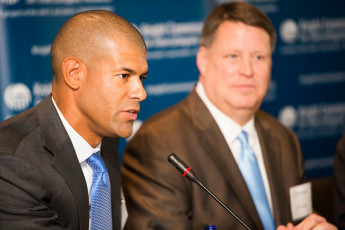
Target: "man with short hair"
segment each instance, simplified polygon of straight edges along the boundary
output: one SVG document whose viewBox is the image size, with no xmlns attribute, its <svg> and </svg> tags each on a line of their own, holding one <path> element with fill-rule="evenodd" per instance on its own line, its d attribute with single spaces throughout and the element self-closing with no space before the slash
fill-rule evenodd
<svg viewBox="0 0 345 230">
<path fill-rule="evenodd" d="M 246 229 L 203 190 L 180 175 L 167 161 L 168 154 L 175 153 L 190 165 L 203 183 L 221 199 L 250 229 L 274 229 L 279 225 L 284 225 L 292 221 L 289 197 L 289 189 L 304 182 L 304 165 L 299 142 L 295 134 L 286 128 L 273 117 L 259 109 L 270 82 L 272 63 L 272 55 L 276 41 L 276 33 L 267 15 L 252 5 L 242 2 L 219 5 L 206 19 L 201 36 L 201 45 L 197 54 L 197 64 L 200 74 L 198 84 L 184 100 L 147 120 L 130 142 L 123 157 L 123 183 L 129 215 L 126 229 L 202 230 L 208 224 L 216 225 L 217 229 Z M 296 227 L 302 229 L 312 229 L 316 227 L 334 229 L 323 217 L 313 214 Z M 290 224 L 279 228 L 284 229 L 295 227 Z"/>
<path fill-rule="evenodd" d="M 69 19 L 58 32 L 51 48 L 51 59 L 53 72 L 52 93 L 36 106 L 1 123 L 0 128 L 0 229 L 10 230 L 15 229 L 82 229 L 122 229 L 126 216 L 125 207 L 121 203 L 120 170 L 117 152 L 117 137 L 128 137 L 132 134 L 133 124 L 140 109 L 140 102 L 147 97 L 142 82 L 148 71 L 146 56 L 147 52 L 145 42 L 136 28 L 123 18 L 111 12 L 100 10 L 93 10 L 79 13 Z"/>
</svg>

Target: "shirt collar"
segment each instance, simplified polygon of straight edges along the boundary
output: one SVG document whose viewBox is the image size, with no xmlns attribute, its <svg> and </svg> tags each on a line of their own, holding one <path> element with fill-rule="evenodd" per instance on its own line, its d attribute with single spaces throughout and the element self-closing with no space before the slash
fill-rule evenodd
<svg viewBox="0 0 345 230">
<path fill-rule="evenodd" d="M 199 80 L 196 87 L 196 92 L 197 92 L 201 99 L 209 110 L 222 132 L 227 134 L 230 141 L 232 142 L 236 140 L 242 130 L 244 130 L 247 132 L 248 138 L 250 141 L 253 137 L 254 134 L 255 136 L 254 116 L 242 127 L 215 106 L 208 98 L 206 94 L 203 86 L 201 82 Z M 228 131 L 231 130 L 231 132 Z"/>
<path fill-rule="evenodd" d="M 247 135 L 249 143 L 250 144 L 252 145 L 253 141 L 254 140 L 256 135 L 256 131 L 254 123 L 254 115 L 246 124 L 243 128 L 243 130 L 247 132 Z"/>
<path fill-rule="evenodd" d="M 53 103 L 64 126 L 70 138 L 76 153 L 79 163 L 81 163 L 87 159 L 94 153 L 100 151 L 100 149 L 101 143 L 94 148 L 88 144 L 88 142 L 75 131 L 70 124 L 66 120 L 56 104 L 54 99 L 52 96 L 52 99 Z"/>
</svg>

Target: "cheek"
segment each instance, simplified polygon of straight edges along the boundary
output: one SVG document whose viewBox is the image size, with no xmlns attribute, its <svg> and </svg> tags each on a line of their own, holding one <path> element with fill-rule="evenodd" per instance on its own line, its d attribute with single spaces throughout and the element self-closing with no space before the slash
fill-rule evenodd
<svg viewBox="0 0 345 230">
<path fill-rule="evenodd" d="M 98 89 L 97 88 L 99 94 L 100 94 L 104 101 L 109 102 L 115 100 L 114 98 L 115 98 L 119 97 L 119 93 L 120 94 L 123 87 L 122 85 L 118 83 L 116 77 L 106 77 L 101 81 L 97 83 L 96 82 Z"/>
<path fill-rule="evenodd" d="M 104 110 L 108 109 L 112 111 L 115 111 L 121 109 L 126 101 L 127 93 L 125 86 L 120 86 L 110 85 L 109 87 L 105 87 L 102 91 L 100 99 L 100 103 L 104 105 Z"/>
<path fill-rule="evenodd" d="M 231 66 L 230 65 L 226 66 L 222 66 L 219 70 L 217 75 L 219 87 L 226 88 L 228 88 L 237 83 L 238 83 L 239 80 L 235 66 Z"/>
<path fill-rule="evenodd" d="M 264 69 L 260 76 L 257 80 L 258 81 L 257 84 L 258 85 L 260 89 L 260 93 L 262 94 L 266 94 L 267 90 L 269 86 L 271 76 L 270 78 L 270 72 L 266 71 L 267 72 L 263 72 L 265 71 Z"/>
<path fill-rule="evenodd" d="M 254 73 L 259 76 L 261 77 L 259 78 L 270 78 L 271 72 L 271 64 L 268 62 L 264 62 L 260 63 L 257 63 L 254 65 L 253 66 Z"/>
<path fill-rule="evenodd" d="M 103 96 L 99 97 L 99 104 L 102 105 L 104 113 L 105 112 L 111 113 L 114 109 L 118 107 L 119 103 L 119 97 L 117 94 L 117 92 L 109 91 L 103 91 L 101 95 Z"/>
</svg>

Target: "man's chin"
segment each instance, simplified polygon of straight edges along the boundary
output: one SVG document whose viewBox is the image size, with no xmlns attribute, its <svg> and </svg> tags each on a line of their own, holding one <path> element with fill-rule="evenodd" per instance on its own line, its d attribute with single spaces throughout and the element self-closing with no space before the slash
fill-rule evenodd
<svg viewBox="0 0 345 230">
<path fill-rule="evenodd" d="M 127 129 L 127 130 L 122 132 L 117 135 L 120 137 L 126 139 L 130 137 L 131 137 L 131 136 L 133 133 L 133 128 L 129 129 Z"/>
<path fill-rule="evenodd" d="M 125 126 L 120 130 L 118 132 L 118 136 L 125 139 L 129 138 L 133 133 L 133 123 L 131 123 Z"/>
</svg>

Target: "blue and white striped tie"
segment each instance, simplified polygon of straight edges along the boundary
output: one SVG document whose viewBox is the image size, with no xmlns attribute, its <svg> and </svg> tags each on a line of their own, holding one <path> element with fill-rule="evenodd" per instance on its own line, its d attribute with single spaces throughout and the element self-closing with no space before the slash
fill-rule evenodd
<svg viewBox="0 0 345 230">
<path fill-rule="evenodd" d="M 242 131 L 238 138 L 241 143 L 241 153 L 240 158 L 238 164 L 240 170 L 249 190 L 257 210 L 260 218 L 265 230 L 274 230 L 275 226 L 267 198 L 263 181 L 254 151 L 253 151 L 248 142 L 247 135 L 246 131 Z"/>
<path fill-rule="evenodd" d="M 100 156 L 99 152 L 95 153 L 87 159 L 87 162 L 94 172 L 93 176 L 93 180 L 91 190 L 91 230 L 112 230 L 112 222 L 111 199 L 111 190 L 109 176 L 105 164 Z"/>
</svg>

